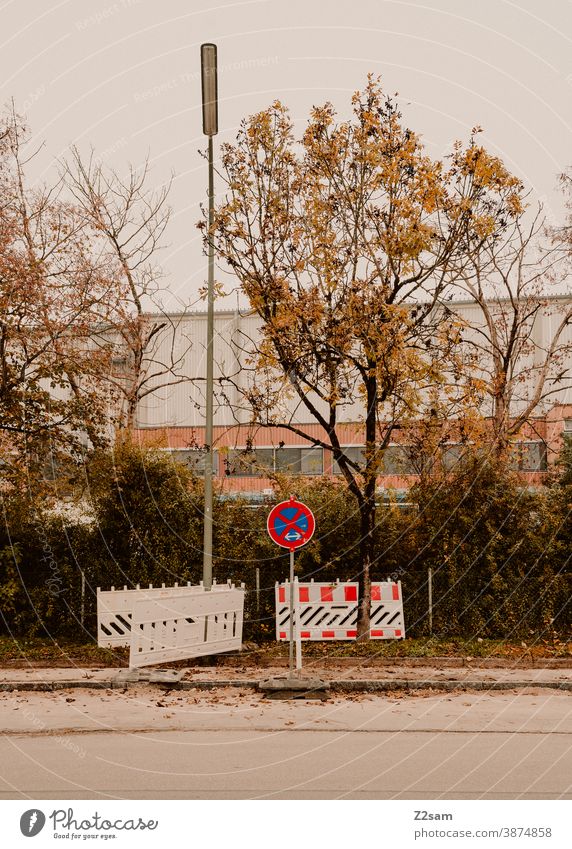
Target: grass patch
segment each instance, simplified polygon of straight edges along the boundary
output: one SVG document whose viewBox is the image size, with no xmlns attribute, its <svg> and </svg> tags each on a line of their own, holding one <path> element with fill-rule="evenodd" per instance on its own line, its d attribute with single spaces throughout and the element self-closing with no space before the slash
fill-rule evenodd
<svg viewBox="0 0 572 849">
<path fill-rule="evenodd" d="M 342 657 L 371 656 L 392 658 L 471 657 L 477 658 L 558 657 L 572 657 L 572 642 L 549 641 L 532 639 L 528 642 L 507 642 L 502 640 L 454 638 L 424 637 L 401 640 L 373 641 L 363 644 L 353 642 L 321 643 L 305 643 L 304 652 L 311 656 L 325 655 Z"/>
<path fill-rule="evenodd" d="M 351 641 L 307 642 L 303 644 L 304 658 L 322 658 L 366 657 L 391 658 L 472 657 L 476 658 L 533 659 L 561 657 L 572 657 L 572 641 L 546 640 L 532 638 L 527 642 L 506 642 L 502 640 L 425 637 L 402 640 L 374 641 L 364 644 Z M 9 637 L 0 637 L 0 666 L 27 666 L 65 667 L 82 666 L 127 667 L 129 650 L 125 648 L 113 649 L 101 649 L 94 643 L 83 643 L 67 639 L 33 638 L 13 639 Z M 288 643 L 269 642 L 256 646 L 246 642 L 244 659 L 246 663 L 271 662 L 273 658 L 288 657 Z M 175 665 L 189 665 L 185 660 Z"/>
<path fill-rule="evenodd" d="M 368 657 L 391 658 L 472 657 L 477 658 L 530 658 L 572 657 L 572 641 L 546 640 L 531 638 L 530 642 L 507 642 L 502 640 L 428 637 L 401 640 L 373 641 L 366 643 L 357 643 L 353 641 L 311 642 L 303 642 L 304 657 Z M 267 658 L 288 656 L 288 643 L 278 643 L 261 645 L 258 652 Z"/>
<path fill-rule="evenodd" d="M 81 643 L 74 640 L 42 638 L 20 638 L 0 637 L 0 666 L 11 666 L 20 665 L 24 666 L 28 663 L 38 666 L 68 667 L 73 666 L 92 666 L 121 667 L 127 665 L 129 649 L 101 649 L 94 643 Z"/>
</svg>

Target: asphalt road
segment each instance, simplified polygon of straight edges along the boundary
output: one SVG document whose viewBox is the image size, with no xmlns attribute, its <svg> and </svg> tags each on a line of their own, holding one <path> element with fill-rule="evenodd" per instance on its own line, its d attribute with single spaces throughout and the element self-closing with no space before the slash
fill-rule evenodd
<svg viewBox="0 0 572 849">
<path fill-rule="evenodd" d="M 0 709 L 3 734 L 0 740 L 0 799 L 29 797 L 36 799 L 138 798 L 197 799 L 325 799 L 341 798 L 386 799 L 572 798 L 572 696 L 556 691 L 493 694 L 489 693 L 398 697 L 368 696 L 317 703 L 268 702 L 248 691 L 170 694 L 143 688 L 124 692 L 71 691 L 48 694 L 35 693 L 3 694 Z"/>
</svg>

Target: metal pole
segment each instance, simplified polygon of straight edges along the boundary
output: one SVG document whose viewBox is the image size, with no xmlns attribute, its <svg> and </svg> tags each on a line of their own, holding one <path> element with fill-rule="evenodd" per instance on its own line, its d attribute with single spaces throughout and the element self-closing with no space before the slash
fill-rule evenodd
<svg viewBox="0 0 572 849">
<path fill-rule="evenodd" d="M 81 601 L 80 620 L 82 627 L 84 626 L 85 610 L 85 595 L 86 583 L 85 574 L 83 570 L 81 570 Z"/>
<path fill-rule="evenodd" d="M 432 569 L 428 567 L 428 597 L 429 619 L 429 630 L 431 636 L 433 632 L 433 603 L 432 580 Z"/>
<path fill-rule="evenodd" d="M 294 549 L 290 549 L 290 629 L 289 638 L 290 642 L 289 647 L 289 676 L 291 679 L 294 675 Z"/>
<path fill-rule="evenodd" d="M 259 616 L 260 610 L 260 569 L 257 567 L 255 571 L 256 598 L 256 610 L 257 616 Z"/>
<path fill-rule="evenodd" d="M 208 136 L 208 282 L 207 319 L 206 370 L 205 476 L 204 481 L 204 530 L 203 553 L 203 584 L 206 589 L 210 589 L 212 585 L 213 480 L 213 388 L 214 354 L 213 346 L 214 334 L 214 242 L 212 231 L 214 220 L 214 188 L 213 137 L 218 131 L 218 93 L 217 70 L 217 48 L 215 44 L 207 43 L 201 45 L 201 77 L 203 133 Z"/>
<path fill-rule="evenodd" d="M 301 641 L 300 618 L 299 601 L 298 578 L 295 578 L 295 629 L 296 627 L 295 636 L 296 658 L 296 671 L 299 676 L 302 668 L 302 652 Z"/>
<path fill-rule="evenodd" d="M 208 215 L 209 229 L 208 256 L 208 277 L 206 367 L 206 419 L 205 438 L 206 448 L 204 490 L 204 531 L 203 554 L 203 584 L 209 590 L 212 585 L 212 541 L 213 519 L 213 389 L 214 357 L 213 343 L 214 339 L 214 241 L 212 237 L 211 230 L 214 220 L 214 181 L 213 148 L 212 135 L 208 136 L 208 179 L 209 211 Z"/>
</svg>

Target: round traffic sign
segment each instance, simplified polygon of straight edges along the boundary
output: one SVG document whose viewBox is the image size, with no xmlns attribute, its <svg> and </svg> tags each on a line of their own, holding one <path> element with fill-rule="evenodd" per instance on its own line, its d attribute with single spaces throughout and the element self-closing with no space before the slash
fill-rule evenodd
<svg viewBox="0 0 572 849">
<path fill-rule="evenodd" d="M 272 540 L 280 546 L 292 550 L 306 544 L 311 538 L 315 529 L 315 518 L 309 507 L 291 497 L 288 501 L 284 501 L 272 508 L 267 520 L 267 529 Z"/>
</svg>

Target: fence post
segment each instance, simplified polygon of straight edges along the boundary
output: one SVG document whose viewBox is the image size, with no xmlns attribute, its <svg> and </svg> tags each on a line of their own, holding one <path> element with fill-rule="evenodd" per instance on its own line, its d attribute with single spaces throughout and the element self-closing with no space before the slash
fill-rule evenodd
<svg viewBox="0 0 572 849">
<path fill-rule="evenodd" d="M 431 636 L 433 633 L 433 608 L 432 575 L 432 570 L 430 566 L 428 569 L 428 602 L 429 624 L 429 632 Z"/>
<path fill-rule="evenodd" d="M 86 585 L 85 576 L 85 572 L 81 569 L 81 601 L 80 618 L 80 622 L 83 629 L 84 624 L 85 614 L 85 593 Z"/>
</svg>

